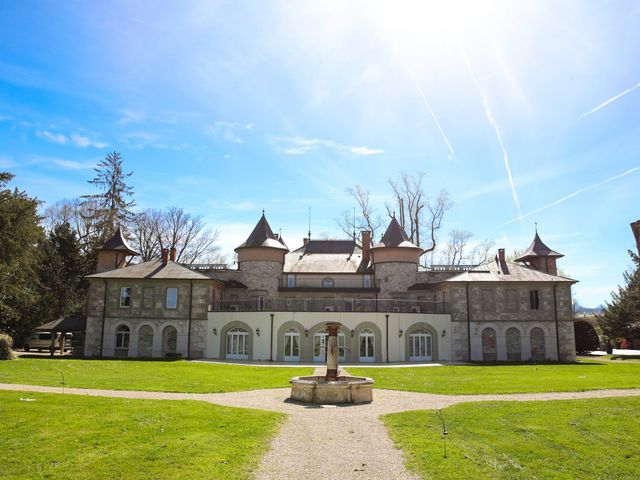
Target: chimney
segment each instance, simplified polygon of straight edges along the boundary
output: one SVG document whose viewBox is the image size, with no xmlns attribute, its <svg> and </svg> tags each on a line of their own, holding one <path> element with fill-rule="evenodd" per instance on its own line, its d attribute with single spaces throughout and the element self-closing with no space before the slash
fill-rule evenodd
<svg viewBox="0 0 640 480">
<path fill-rule="evenodd" d="M 165 266 L 166 266 L 168 261 L 169 255 L 169 250 L 165 248 L 163 248 L 162 251 L 162 265 Z"/>
<path fill-rule="evenodd" d="M 176 249 L 175 247 L 171 247 L 170 252 L 170 261 L 175 262 L 176 260 Z"/>
<path fill-rule="evenodd" d="M 303 246 L 307 246 L 307 245 L 309 242 L 309 238 L 305 237 L 304 239 L 303 237 Z"/>
<path fill-rule="evenodd" d="M 640 254 L 640 220 L 637 220 L 637 221 L 630 224 L 635 239 L 638 252 L 639 256 Z"/>
<path fill-rule="evenodd" d="M 364 230 L 361 232 L 362 252 L 362 257 L 365 264 L 368 264 L 370 258 L 371 236 L 371 231 Z"/>
<path fill-rule="evenodd" d="M 499 262 L 501 265 L 506 263 L 505 254 L 505 250 L 504 248 L 500 248 L 499 250 L 498 248 L 498 256 Z"/>
</svg>

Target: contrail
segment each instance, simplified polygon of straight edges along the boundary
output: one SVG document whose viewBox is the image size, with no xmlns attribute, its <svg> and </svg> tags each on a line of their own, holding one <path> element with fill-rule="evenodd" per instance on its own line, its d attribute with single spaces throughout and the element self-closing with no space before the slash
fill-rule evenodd
<svg viewBox="0 0 640 480">
<path fill-rule="evenodd" d="M 463 59 L 475 85 L 481 95 L 485 114 L 490 124 L 494 130 L 503 153 L 503 159 L 512 193 L 513 199 L 517 209 L 519 216 L 522 222 L 523 216 L 522 211 L 518 195 L 512 175 L 512 172 L 510 167 L 509 156 L 504 144 L 500 129 L 490 107 L 489 100 L 477 79 L 462 43 L 460 42 L 460 48 Z"/>
<path fill-rule="evenodd" d="M 580 120 L 594 113 L 620 98 L 625 95 L 640 87 L 640 82 L 632 87 L 610 98 L 604 102 L 580 116 L 577 120 Z"/>
<path fill-rule="evenodd" d="M 448 148 L 450 153 L 448 158 L 452 158 L 455 154 L 455 153 L 449 141 L 429 103 L 425 95 L 422 90 L 414 79 L 414 85 L 421 97 L 430 114 L 441 134 L 441 135 L 445 142 Z"/>
<path fill-rule="evenodd" d="M 618 174 L 596 183 L 580 189 L 555 201 L 518 217 L 508 221 L 499 226 L 503 226 L 525 218 L 552 207 L 580 194 L 598 187 L 612 181 L 623 177 L 640 170 L 640 165 L 622 173 Z"/>
</svg>

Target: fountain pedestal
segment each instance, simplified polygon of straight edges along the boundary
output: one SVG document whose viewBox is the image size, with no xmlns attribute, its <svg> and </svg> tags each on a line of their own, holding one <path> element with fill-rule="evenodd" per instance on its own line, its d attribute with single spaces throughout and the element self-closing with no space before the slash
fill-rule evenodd
<svg viewBox="0 0 640 480">
<path fill-rule="evenodd" d="M 341 324 L 337 322 L 327 322 L 326 326 L 329 333 L 327 344 L 327 371 L 325 376 L 311 376 L 295 377 L 290 381 L 291 387 L 291 399 L 307 403 L 322 404 L 352 404 L 372 402 L 372 391 L 373 379 L 366 377 L 338 376 L 339 366 L 338 367 L 339 350 L 337 334 Z"/>
</svg>

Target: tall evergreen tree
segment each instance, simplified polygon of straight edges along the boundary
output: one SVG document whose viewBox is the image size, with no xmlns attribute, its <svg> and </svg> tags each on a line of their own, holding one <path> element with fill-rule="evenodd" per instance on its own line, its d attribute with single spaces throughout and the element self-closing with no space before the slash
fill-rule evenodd
<svg viewBox="0 0 640 480">
<path fill-rule="evenodd" d="M 39 321 L 35 312 L 35 307 L 39 301 L 39 283 L 37 273 L 40 257 L 37 245 L 43 237 L 43 231 L 39 224 L 40 219 L 37 213 L 39 201 L 28 196 L 24 191 L 6 189 L 5 185 L 15 177 L 11 173 L 0 172 L 0 331 L 5 331 L 17 339 L 29 334 Z"/>
<path fill-rule="evenodd" d="M 640 337 L 640 257 L 630 251 L 629 253 L 635 266 L 632 272 L 624 272 L 624 285 L 619 287 L 617 292 L 613 292 L 611 302 L 607 302 L 604 312 L 598 318 L 598 325 L 604 338 L 609 342 L 622 338 L 629 340 Z"/>
<path fill-rule="evenodd" d="M 93 232 L 92 239 L 93 247 L 97 247 L 113 234 L 119 225 L 127 225 L 133 218 L 132 209 L 135 205 L 133 198 L 133 188 L 125 182 L 134 172 L 125 173 L 122 165 L 123 161 L 120 153 L 115 151 L 110 153 L 94 168 L 96 175 L 89 183 L 97 187 L 101 192 L 95 194 L 83 195 L 83 206 L 88 208 L 87 214 L 90 218 Z"/>
</svg>

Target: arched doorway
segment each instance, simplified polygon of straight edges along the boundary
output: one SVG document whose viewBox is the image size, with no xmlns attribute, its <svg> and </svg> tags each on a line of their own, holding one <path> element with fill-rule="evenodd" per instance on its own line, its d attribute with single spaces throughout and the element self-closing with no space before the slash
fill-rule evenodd
<svg viewBox="0 0 640 480">
<path fill-rule="evenodd" d="M 359 337 L 359 358 L 360 362 L 375 362 L 375 335 L 372 329 L 366 328 L 361 331 Z"/>
<path fill-rule="evenodd" d="M 143 325 L 140 329 L 138 335 L 138 356 L 144 358 L 148 358 L 152 357 L 153 341 L 153 330 L 151 326 L 147 325 Z"/>
<path fill-rule="evenodd" d="M 488 327 L 482 330 L 482 357 L 483 361 L 488 362 L 492 362 L 497 360 L 497 352 L 496 333 L 493 328 Z"/>
<path fill-rule="evenodd" d="M 116 329 L 115 335 L 114 356 L 119 357 L 127 357 L 128 353 L 130 334 L 130 330 L 128 326 L 120 324 Z"/>
<path fill-rule="evenodd" d="M 531 356 L 531 360 L 536 361 L 542 361 L 546 360 L 545 341 L 545 337 L 544 332 L 540 327 L 536 327 L 531 330 L 530 334 Z"/>
<path fill-rule="evenodd" d="M 172 355 L 176 354 L 177 350 L 177 329 L 173 326 L 169 325 L 164 328 L 162 334 L 162 356 Z"/>
<path fill-rule="evenodd" d="M 519 330 L 514 327 L 510 327 L 506 332 L 507 361 L 518 362 L 522 360 L 521 335 Z"/>
<path fill-rule="evenodd" d="M 284 339 L 284 361 L 300 361 L 300 334 L 298 330 L 294 328 L 290 328 L 285 332 Z"/>
<path fill-rule="evenodd" d="M 423 329 L 419 329 L 409 334 L 409 361 L 432 361 L 432 338 L 431 333 Z"/>
<path fill-rule="evenodd" d="M 228 359 L 239 359 L 244 360 L 248 359 L 249 352 L 248 343 L 248 331 L 240 327 L 236 327 L 228 330 L 226 337 L 226 353 L 225 357 Z"/>
</svg>

